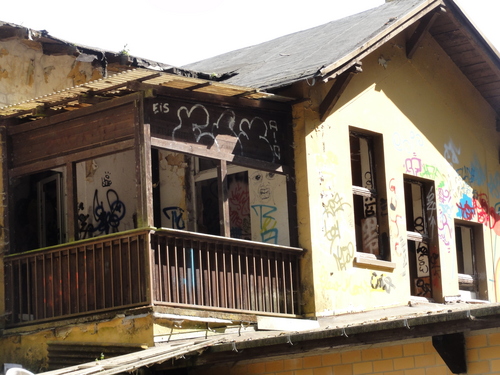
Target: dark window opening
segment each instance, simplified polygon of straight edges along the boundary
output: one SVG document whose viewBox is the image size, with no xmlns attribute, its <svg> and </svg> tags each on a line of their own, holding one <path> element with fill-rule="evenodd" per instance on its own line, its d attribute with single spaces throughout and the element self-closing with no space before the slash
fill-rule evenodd
<svg viewBox="0 0 500 375">
<path fill-rule="evenodd" d="M 427 199 L 431 199 L 434 195 L 428 193 L 434 190 L 434 185 L 430 182 L 411 179 L 405 179 L 404 183 L 406 223 L 408 243 L 408 248 L 411 294 L 417 296 L 428 298 L 432 298 L 431 267 L 432 257 L 429 251 L 430 236 L 429 229 L 429 221 L 430 219 L 426 204 L 431 204 L 434 202 L 426 202 Z"/>
<path fill-rule="evenodd" d="M 11 183 L 11 187 L 14 211 L 11 219 L 13 223 L 11 237 L 12 244 L 11 248 L 16 252 L 21 252 L 38 248 L 56 245 L 63 243 L 65 238 L 63 214 L 62 195 L 62 173 L 53 171 L 47 171 L 14 179 Z"/>
<path fill-rule="evenodd" d="M 382 260 L 390 260 L 387 209 L 382 209 L 387 204 L 386 195 L 383 148 L 382 135 L 367 134 L 350 131 L 350 139 L 351 169 L 356 239 L 356 248 L 357 252 L 369 253 Z"/>
</svg>

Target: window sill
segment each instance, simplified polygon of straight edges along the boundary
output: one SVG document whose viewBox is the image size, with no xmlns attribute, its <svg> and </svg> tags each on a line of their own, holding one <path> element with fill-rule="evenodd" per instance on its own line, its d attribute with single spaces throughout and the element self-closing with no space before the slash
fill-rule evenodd
<svg viewBox="0 0 500 375">
<path fill-rule="evenodd" d="M 375 255 L 373 254 L 356 252 L 354 260 L 354 266 L 361 268 L 377 269 L 381 270 L 392 271 L 396 268 L 396 263 L 388 261 L 382 260 L 377 259 Z"/>
</svg>

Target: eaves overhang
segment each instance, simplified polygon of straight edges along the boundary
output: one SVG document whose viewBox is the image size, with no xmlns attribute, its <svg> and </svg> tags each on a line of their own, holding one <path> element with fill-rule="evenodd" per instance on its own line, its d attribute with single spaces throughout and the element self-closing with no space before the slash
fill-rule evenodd
<svg viewBox="0 0 500 375">
<path fill-rule="evenodd" d="M 389 343 L 396 344 L 404 340 L 410 340 L 441 337 L 458 333 L 463 334 L 473 331 L 500 328 L 500 305 L 496 304 L 476 306 L 472 305 L 457 309 L 453 307 L 445 308 L 439 312 L 431 311 L 421 314 L 414 314 L 410 313 L 395 317 L 387 316 L 373 321 L 346 323 L 349 319 L 344 319 L 343 323 L 336 322 L 335 316 L 331 318 L 331 325 L 306 332 L 294 332 L 292 327 L 288 332 L 266 332 L 267 337 L 251 339 L 246 335 L 242 335 L 210 347 L 202 355 L 190 358 L 184 362 L 166 363 L 156 369 L 166 369 L 185 366 L 208 366 L 224 363 L 232 363 L 262 359 L 275 359 L 281 357 L 313 355 L 324 352 L 361 349 L 369 345 Z"/>
</svg>

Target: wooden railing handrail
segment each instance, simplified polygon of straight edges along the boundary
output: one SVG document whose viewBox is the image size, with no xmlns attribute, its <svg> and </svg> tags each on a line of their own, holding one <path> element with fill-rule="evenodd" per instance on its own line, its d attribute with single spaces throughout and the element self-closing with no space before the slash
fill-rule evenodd
<svg viewBox="0 0 500 375">
<path fill-rule="evenodd" d="M 3 259 L 14 259 L 20 257 L 33 255 L 37 253 L 41 253 L 46 251 L 49 252 L 53 250 L 58 252 L 60 249 L 78 247 L 76 246 L 90 245 L 108 240 L 115 238 L 120 238 L 127 237 L 131 235 L 136 235 L 145 234 L 155 230 L 154 228 L 136 228 L 138 229 L 133 229 L 110 234 L 103 235 L 86 239 L 77 240 L 56 245 L 48 247 L 34 249 L 18 253 L 6 254 Z"/>
<path fill-rule="evenodd" d="M 277 250 L 286 252 L 299 253 L 304 252 L 304 249 L 295 247 L 272 244 L 248 240 L 226 237 L 182 230 L 166 228 L 161 228 L 152 229 L 156 235 L 160 235 L 163 233 L 168 233 L 177 237 L 190 239 L 194 238 L 203 241 L 210 241 L 216 243 L 236 244 L 243 247 L 264 249 L 269 250 Z"/>
<path fill-rule="evenodd" d="M 114 238 L 121 238 L 127 236 L 140 234 L 153 233 L 160 235 L 167 233 L 182 238 L 203 240 L 218 243 L 236 244 L 250 248 L 256 248 L 270 250 L 277 250 L 286 252 L 301 253 L 305 251 L 304 249 L 295 247 L 286 246 L 233 238 L 219 236 L 189 231 L 166 228 L 157 228 L 148 227 L 144 228 L 139 228 L 100 236 L 96 237 L 69 242 L 48 247 L 34 249 L 23 252 L 4 255 L 4 259 L 16 259 L 25 256 L 30 256 L 37 253 L 55 251 L 66 248 L 85 245 L 90 245 Z"/>
</svg>

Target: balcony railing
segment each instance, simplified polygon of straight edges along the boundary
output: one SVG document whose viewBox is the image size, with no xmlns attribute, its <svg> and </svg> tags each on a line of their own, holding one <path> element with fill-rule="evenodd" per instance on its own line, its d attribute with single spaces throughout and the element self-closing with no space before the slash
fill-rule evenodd
<svg viewBox="0 0 500 375">
<path fill-rule="evenodd" d="M 299 314 L 299 265 L 300 249 L 285 247 L 166 229 L 156 230 L 143 229 L 91 239 L 4 257 L 7 324 L 13 326 L 138 306 L 159 305 L 278 314 Z"/>
<path fill-rule="evenodd" d="M 152 241 L 154 277 L 153 285 L 155 304 L 179 304 L 226 309 L 255 311 L 282 314 L 299 314 L 298 288 L 299 282 L 298 266 L 299 249 L 200 234 L 170 230 L 156 231 Z"/>
</svg>

